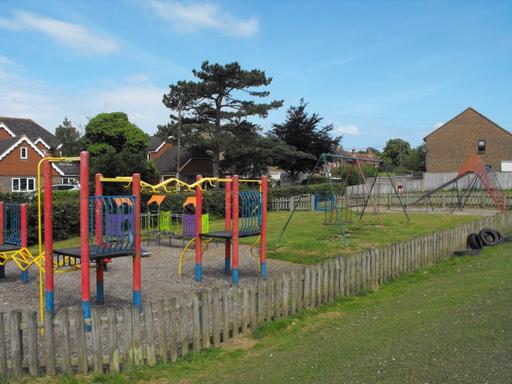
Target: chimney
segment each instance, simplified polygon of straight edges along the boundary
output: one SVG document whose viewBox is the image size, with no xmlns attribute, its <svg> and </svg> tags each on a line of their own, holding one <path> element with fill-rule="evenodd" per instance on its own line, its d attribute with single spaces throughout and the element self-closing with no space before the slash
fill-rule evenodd
<svg viewBox="0 0 512 384">
<path fill-rule="evenodd" d="M 373 150 L 372 152 L 371 148 L 367 148 L 367 154 L 371 157 L 373 157 Z"/>
<path fill-rule="evenodd" d="M 352 148 L 352 154 L 355 154 L 355 148 Z"/>
</svg>

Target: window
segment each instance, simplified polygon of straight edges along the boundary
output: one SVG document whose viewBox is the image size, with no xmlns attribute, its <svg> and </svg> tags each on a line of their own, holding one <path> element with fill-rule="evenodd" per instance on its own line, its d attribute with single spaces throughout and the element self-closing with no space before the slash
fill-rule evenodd
<svg viewBox="0 0 512 384">
<path fill-rule="evenodd" d="M 26 147 L 21 147 L 20 150 L 20 159 L 28 159 L 28 148 Z"/>
<path fill-rule="evenodd" d="M 478 140 L 477 151 L 479 153 L 485 153 L 486 144 L 485 140 Z"/>
<path fill-rule="evenodd" d="M 12 178 L 12 192 L 25 192 L 34 191 L 35 189 L 35 178 Z"/>
</svg>

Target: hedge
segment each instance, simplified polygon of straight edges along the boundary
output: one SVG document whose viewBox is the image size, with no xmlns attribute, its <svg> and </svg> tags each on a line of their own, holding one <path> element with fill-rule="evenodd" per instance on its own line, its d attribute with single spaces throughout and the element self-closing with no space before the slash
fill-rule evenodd
<svg viewBox="0 0 512 384">
<path fill-rule="evenodd" d="M 61 191 L 53 193 L 53 236 L 55 241 L 66 239 L 79 236 L 80 230 L 80 208 L 79 191 Z M 9 193 L 0 193 L 0 201 L 15 203 L 28 203 L 28 239 L 29 245 L 37 244 L 37 194 Z M 315 193 L 330 192 L 330 187 L 328 183 L 304 186 L 304 185 L 270 188 L 268 200 L 298 195 L 302 193 Z M 223 189 L 212 189 L 204 192 L 204 211 L 209 213 L 213 217 L 223 217 L 225 213 L 225 194 Z M 183 213 L 182 205 L 187 196 L 194 196 L 194 192 L 182 192 L 166 193 L 166 197 L 161 206 L 161 210 L 170 210 L 177 213 Z M 143 192 L 141 198 L 141 212 L 147 212 L 147 202 L 152 197 L 151 193 Z M 340 188 L 339 184 L 334 186 L 336 190 Z"/>
</svg>

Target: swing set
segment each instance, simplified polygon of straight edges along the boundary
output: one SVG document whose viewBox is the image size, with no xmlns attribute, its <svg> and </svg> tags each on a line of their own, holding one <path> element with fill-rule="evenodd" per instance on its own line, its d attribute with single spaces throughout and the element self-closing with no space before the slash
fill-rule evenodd
<svg viewBox="0 0 512 384">
<path fill-rule="evenodd" d="M 310 193 L 309 181 L 311 176 L 323 171 L 326 174 L 328 181 L 325 192 L 314 194 L 313 201 L 313 210 L 324 212 L 324 225 L 337 225 L 341 236 L 343 246 L 348 246 L 348 241 L 345 226 L 351 221 L 351 217 L 354 212 L 354 208 L 359 209 L 358 203 L 354 206 L 350 204 L 347 192 L 351 176 L 357 174 L 362 181 L 365 193 L 361 211 L 357 213 L 361 222 L 367 210 L 368 205 L 372 204 L 374 213 L 378 214 L 380 219 L 380 225 L 384 230 L 384 225 L 380 213 L 378 201 L 374 197 L 374 188 L 381 169 L 385 171 L 403 211 L 408 221 L 410 221 L 407 210 L 393 181 L 382 160 L 364 160 L 371 161 L 377 172 L 370 183 L 357 156 L 351 156 L 322 153 L 319 158 L 314 168 L 308 175 L 305 187 L 305 192 L 300 195 L 299 199 L 295 199 L 293 208 L 282 230 L 278 239 L 278 244 L 280 244 L 288 226 L 301 202 L 302 198 Z M 340 163 L 347 168 L 345 175 L 339 178 L 335 178 L 332 173 L 331 166 L 334 163 Z"/>
</svg>

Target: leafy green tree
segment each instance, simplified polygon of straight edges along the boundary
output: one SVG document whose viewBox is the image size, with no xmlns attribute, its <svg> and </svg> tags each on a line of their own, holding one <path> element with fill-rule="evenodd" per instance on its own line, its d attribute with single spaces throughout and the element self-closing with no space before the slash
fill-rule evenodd
<svg viewBox="0 0 512 384">
<path fill-rule="evenodd" d="M 82 144 L 80 140 L 80 133 L 77 128 L 73 126 L 70 120 L 65 117 L 62 123 L 56 128 L 55 135 L 60 143 L 62 145 L 60 149 L 62 156 L 77 156 L 80 152 L 82 148 Z"/>
<path fill-rule="evenodd" d="M 409 155 L 405 159 L 404 163 L 404 167 L 411 172 L 415 173 L 426 172 L 426 147 L 424 143 L 416 148 L 412 149 Z"/>
<path fill-rule="evenodd" d="M 229 131 L 229 127 L 235 127 L 248 117 L 257 116 L 261 118 L 267 117 L 269 110 L 278 108 L 283 105 L 281 100 L 275 100 L 268 103 L 257 103 L 255 99 L 269 96 L 269 92 L 261 90 L 260 87 L 268 86 L 273 80 L 260 70 L 243 70 L 239 63 L 235 62 L 224 65 L 210 63 L 206 60 L 202 65 L 200 70 L 192 70 L 196 81 L 182 81 L 170 86 L 170 90 L 163 98 L 164 105 L 172 110 L 170 124 L 159 127 L 159 135 L 163 137 L 175 137 L 179 126 L 181 130 L 179 137 L 185 138 L 185 144 L 201 146 L 211 151 L 213 155 L 213 176 L 219 176 L 220 171 L 221 155 L 230 145 L 233 133 L 236 137 L 237 132 Z M 178 115 L 183 112 L 183 116 Z"/>
<path fill-rule="evenodd" d="M 322 119 L 318 114 L 314 113 L 310 115 L 306 112 L 307 102 L 306 104 L 302 98 L 298 106 L 292 106 L 288 109 L 285 122 L 281 124 L 274 124 L 270 135 L 275 138 L 280 140 L 291 148 L 287 151 L 287 156 L 281 156 L 276 165 L 290 174 L 291 177 L 294 181 L 300 173 L 312 170 L 315 166 L 317 160 L 322 153 L 330 153 L 334 152 L 340 143 L 342 137 L 332 137 L 332 132 L 335 127 L 331 124 L 319 127 Z"/>
<path fill-rule="evenodd" d="M 386 164 L 394 170 L 404 169 L 405 165 L 405 161 L 408 156 L 410 156 L 412 150 L 410 145 L 408 142 L 398 138 L 388 140 L 384 149 L 382 153 L 382 158 Z"/>
<path fill-rule="evenodd" d="M 140 173 L 143 180 L 152 182 L 158 179 L 158 174 L 153 162 L 147 161 L 146 154 L 146 150 L 149 140 L 148 134 L 146 134 L 134 124 L 130 122 L 127 115 L 121 112 L 116 112 L 112 113 L 101 113 L 90 120 L 85 128 L 85 134 L 83 140 L 84 144 L 91 155 L 91 175 L 100 172 L 106 177 L 125 176 L 129 176 L 136 172 Z"/>
<path fill-rule="evenodd" d="M 258 126 L 247 121 L 243 121 L 239 124 L 227 127 L 227 131 L 232 133 L 226 144 L 226 149 L 223 153 L 223 160 L 221 160 L 221 168 L 224 173 L 231 174 L 237 174 L 252 178 L 258 178 L 267 171 L 268 167 L 293 156 L 299 156 L 309 158 L 311 155 L 299 152 L 289 146 L 281 140 L 271 137 L 261 135 L 261 128 Z"/>
</svg>

